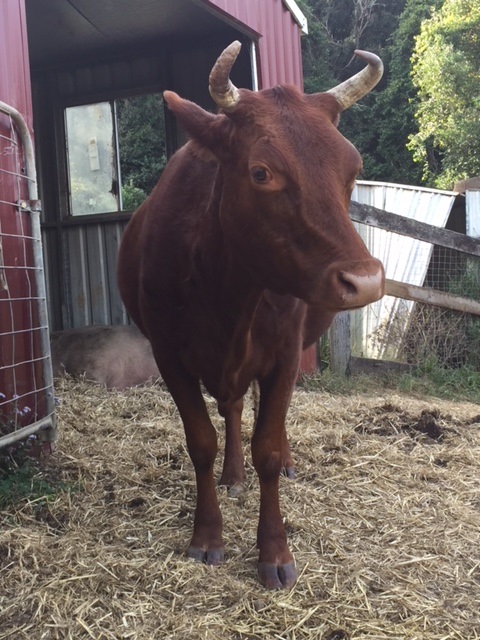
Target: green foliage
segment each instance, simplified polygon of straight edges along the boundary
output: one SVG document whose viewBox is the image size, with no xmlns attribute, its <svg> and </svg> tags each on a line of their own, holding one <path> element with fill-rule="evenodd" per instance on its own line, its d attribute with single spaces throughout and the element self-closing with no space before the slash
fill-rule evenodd
<svg viewBox="0 0 480 640">
<path fill-rule="evenodd" d="M 17 506 L 23 502 L 35 503 L 37 509 L 61 492 L 68 492 L 73 493 L 81 490 L 81 483 L 68 484 L 59 479 L 57 470 L 48 466 L 48 460 L 39 456 L 40 444 L 35 436 L 31 436 L 26 439 L 4 448 L 0 448 L 0 510 L 13 506 Z"/>
<path fill-rule="evenodd" d="M 126 192 L 122 191 L 122 196 L 127 197 L 127 203 L 132 197 L 134 202 L 138 202 L 141 196 L 140 191 L 148 195 L 155 186 L 167 160 L 166 150 L 164 114 L 163 100 L 160 94 L 150 94 L 116 101 L 117 122 L 119 142 L 120 162 L 122 181 L 123 185 L 127 185 Z M 128 210 L 137 208 L 128 206 L 123 202 L 123 209 Z M 141 190 L 134 193 L 131 187 Z"/>
<path fill-rule="evenodd" d="M 24 500 L 34 501 L 47 499 L 55 495 L 59 489 L 66 487 L 53 487 L 39 472 L 36 466 L 31 463 L 25 463 L 12 469 L 8 475 L 0 476 L 0 510 L 11 505 L 15 505 Z"/>
<path fill-rule="evenodd" d="M 348 396 L 354 393 L 377 394 L 380 389 L 396 389 L 399 385 L 399 380 L 398 376 L 388 374 L 382 376 L 381 380 L 376 377 L 363 374 L 351 376 L 340 376 L 332 373 L 328 369 L 323 372 L 302 376 L 297 385 L 307 391 L 321 391 L 335 395 Z"/>
<path fill-rule="evenodd" d="M 441 367 L 435 359 L 431 358 L 426 360 L 424 364 L 409 375 L 403 375 L 399 381 L 399 389 L 404 392 L 425 396 L 433 396 L 455 401 L 466 401 L 477 402 L 480 394 L 480 371 L 472 366 L 467 366 L 451 370 Z"/>
<path fill-rule="evenodd" d="M 302 38 L 302 58 L 304 81 L 304 88 L 305 92 L 310 94 L 327 90 L 336 83 L 332 69 L 330 68 L 329 55 L 330 51 L 329 44 L 326 33 L 321 20 L 321 14 L 318 10 L 319 3 L 312 0 L 299 0 L 298 4 L 306 16 L 308 21 L 309 33 L 307 37 Z"/>
<path fill-rule="evenodd" d="M 132 179 L 128 185 L 122 185 L 122 209 L 125 211 L 135 211 L 143 202 L 146 199 L 147 195 L 143 189 L 133 186 Z"/>
<path fill-rule="evenodd" d="M 364 163 L 364 177 L 368 179 L 414 184 L 420 182 L 421 172 L 406 147 L 409 135 L 414 131 L 414 108 L 410 101 L 415 92 L 410 77 L 410 57 L 412 52 L 414 36 L 419 32 L 421 21 L 429 15 L 429 6 L 437 0 L 400 0 L 384 3 L 371 0 L 365 2 L 356 0 L 340 3 L 329 0 L 301 0 L 300 4 L 309 21 L 309 35 L 302 40 L 305 84 L 306 93 L 324 90 L 347 78 L 362 68 L 363 64 L 352 57 L 354 49 L 359 48 L 373 51 L 382 57 L 385 65 L 385 77 L 375 90 L 342 115 L 340 129 L 345 136 L 352 141 L 362 154 Z"/>
<path fill-rule="evenodd" d="M 385 372 L 380 376 L 362 374 L 343 377 L 334 375 L 329 371 L 319 374 L 304 376 L 299 382 L 299 386 L 308 391 L 321 391 L 335 395 L 346 396 L 356 393 L 370 395 L 378 395 L 383 390 L 396 391 L 422 397 L 430 396 L 453 401 L 464 401 L 477 402 L 480 395 L 480 371 L 476 368 L 468 366 L 453 370 L 447 370 L 441 367 L 435 359 L 431 358 L 426 360 L 422 366 L 412 369 L 411 373 L 403 373 Z"/>
<path fill-rule="evenodd" d="M 480 174 L 480 120 L 479 116 L 480 100 L 480 70 L 478 64 L 480 57 L 480 3 L 476 0 L 445 0 L 442 7 L 433 13 L 431 19 L 424 22 L 416 42 L 413 60 L 413 82 L 418 91 L 419 101 L 416 113 L 418 132 L 411 137 L 410 147 L 414 154 L 415 160 L 422 165 L 424 181 L 439 188 L 452 188 L 455 181 Z"/>
</svg>

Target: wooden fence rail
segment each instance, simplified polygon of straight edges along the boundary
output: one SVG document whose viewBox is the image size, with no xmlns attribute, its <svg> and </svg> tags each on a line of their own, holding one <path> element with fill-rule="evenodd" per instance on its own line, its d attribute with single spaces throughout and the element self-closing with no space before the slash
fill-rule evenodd
<svg viewBox="0 0 480 640">
<path fill-rule="evenodd" d="M 350 216 L 353 221 L 365 224 L 434 244 L 466 253 L 480 258 L 480 240 L 460 233 L 448 230 L 385 211 L 369 205 L 357 203 L 352 201 L 350 207 Z"/>
</svg>

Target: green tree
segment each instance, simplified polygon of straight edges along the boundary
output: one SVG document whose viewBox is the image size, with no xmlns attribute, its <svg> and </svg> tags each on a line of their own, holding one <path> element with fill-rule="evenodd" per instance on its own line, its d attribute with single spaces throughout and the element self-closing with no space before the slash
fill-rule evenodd
<svg viewBox="0 0 480 640">
<path fill-rule="evenodd" d="M 431 18 L 423 23 L 420 34 L 417 38 L 413 57 L 413 84 L 418 89 L 419 103 L 415 115 L 418 125 L 418 132 L 411 136 L 410 146 L 415 158 L 422 166 L 424 179 L 428 184 L 442 188 L 452 188 L 455 181 L 480 174 L 480 70 L 479 66 L 480 52 L 480 3 L 476 0 L 445 0 L 441 8 L 434 12 Z"/>
<path fill-rule="evenodd" d="M 318 11 L 318 6 L 320 3 L 313 0 L 299 0 L 298 3 L 308 20 L 309 33 L 307 37 L 302 38 L 302 60 L 305 92 L 310 94 L 320 92 L 328 89 L 335 84 L 335 77 L 329 61 L 330 45 L 322 22 L 321 15 Z"/>
<path fill-rule="evenodd" d="M 389 110 L 408 108 L 408 97 L 400 91 L 395 96 L 396 103 L 391 107 L 385 100 L 379 104 L 383 91 L 389 87 L 389 61 L 394 59 L 389 53 L 390 38 L 399 25 L 399 18 L 405 8 L 406 0 L 392 0 L 387 3 L 376 0 L 299 0 L 299 4 L 306 15 L 309 23 L 309 35 L 303 39 L 304 86 L 307 93 L 325 90 L 347 78 L 361 69 L 363 64 L 352 55 L 356 48 L 370 50 L 381 56 L 385 65 L 385 77 L 375 90 L 342 115 L 340 129 L 357 147 L 362 154 L 364 162 L 364 176 L 369 179 L 412 182 L 411 172 L 404 169 L 407 165 L 419 173 L 405 148 L 409 133 L 413 130 L 413 113 L 403 116 L 411 125 L 407 132 L 399 135 L 398 124 L 390 119 Z M 391 148 L 383 151 L 382 144 L 387 142 L 389 132 L 402 158 L 392 160 Z M 404 56 L 406 67 L 399 63 L 398 69 L 405 69 L 405 74 L 411 88 L 409 76 L 409 60 L 412 44 Z M 408 33 L 410 44 L 418 31 L 419 25 L 416 30 Z M 416 0 L 426 5 L 429 0 Z M 405 33 L 400 33 L 399 38 L 405 37 Z"/>
<path fill-rule="evenodd" d="M 355 49 L 367 49 L 379 53 L 396 27 L 399 15 L 402 11 L 406 0 L 391 0 L 387 3 L 376 0 L 319 0 L 297 0 L 308 20 L 309 35 L 302 39 L 305 88 L 306 92 L 325 90 L 350 76 L 353 70 L 358 70 L 362 63 L 356 63 L 353 53 Z"/>
<path fill-rule="evenodd" d="M 440 6 L 443 0 L 407 0 L 404 10 L 400 15 L 397 28 L 388 40 L 382 57 L 386 68 L 386 83 L 384 89 L 378 95 L 372 108 L 371 121 L 372 130 L 376 134 L 370 138 L 376 141 L 376 145 L 366 143 L 364 162 L 366 172 L 371 179 L 408 184 L 420 184 L 422 179 L 422 170 L 414 160 L 412 153 L 407 147 L 410 136 L 416 132 L 414 113 L 418 105 L 417 93 L 412 81 L 411 72 L 411 59 L 413 52 L 415 36 L 419 34 L 422 22 L 430 17 L 432 6 Z"/>
</svg>

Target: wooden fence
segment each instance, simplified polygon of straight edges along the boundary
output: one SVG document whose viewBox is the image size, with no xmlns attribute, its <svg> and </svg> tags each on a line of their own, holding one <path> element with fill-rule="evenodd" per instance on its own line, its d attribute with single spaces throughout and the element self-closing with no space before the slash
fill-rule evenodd
<svg viewBox="0 0 480 640">
<path fill-rule="evenodd" d="M 353 221 L 372 226 L 449 249 L 458 251 L 480 259 L 480 239 L 470 237 L 462 234 L 381 210 L 369 205 L 351 201 L 350 216 Z M 356 357 L 351 355 L 350 334 L 350 312 L 339 313 L 330 331 L 330 369 L 335 373 L 344 375 L 348 372 L 365 371 L 378 371 L 387 368 L 401 368 L 402 364 Z M 449 293 L 387 279 L 386 284 L 386 295 L 480 316 L 480 302 Z"/>
</svg>

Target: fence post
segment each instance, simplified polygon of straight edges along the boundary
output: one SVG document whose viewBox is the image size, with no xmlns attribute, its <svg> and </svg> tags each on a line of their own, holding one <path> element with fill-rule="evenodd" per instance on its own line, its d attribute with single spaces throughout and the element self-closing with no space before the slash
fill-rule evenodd
<svg viewBox="0 0 480 640">
<path fill-rule="evenodd" d="M 333 374 L 345 376 L 348 372 L 351 354 L 350 335 L 350 314 L 347 310 L 337 314 L 333 323 L 330 329 L 330 368 Z"/>
</svg>

